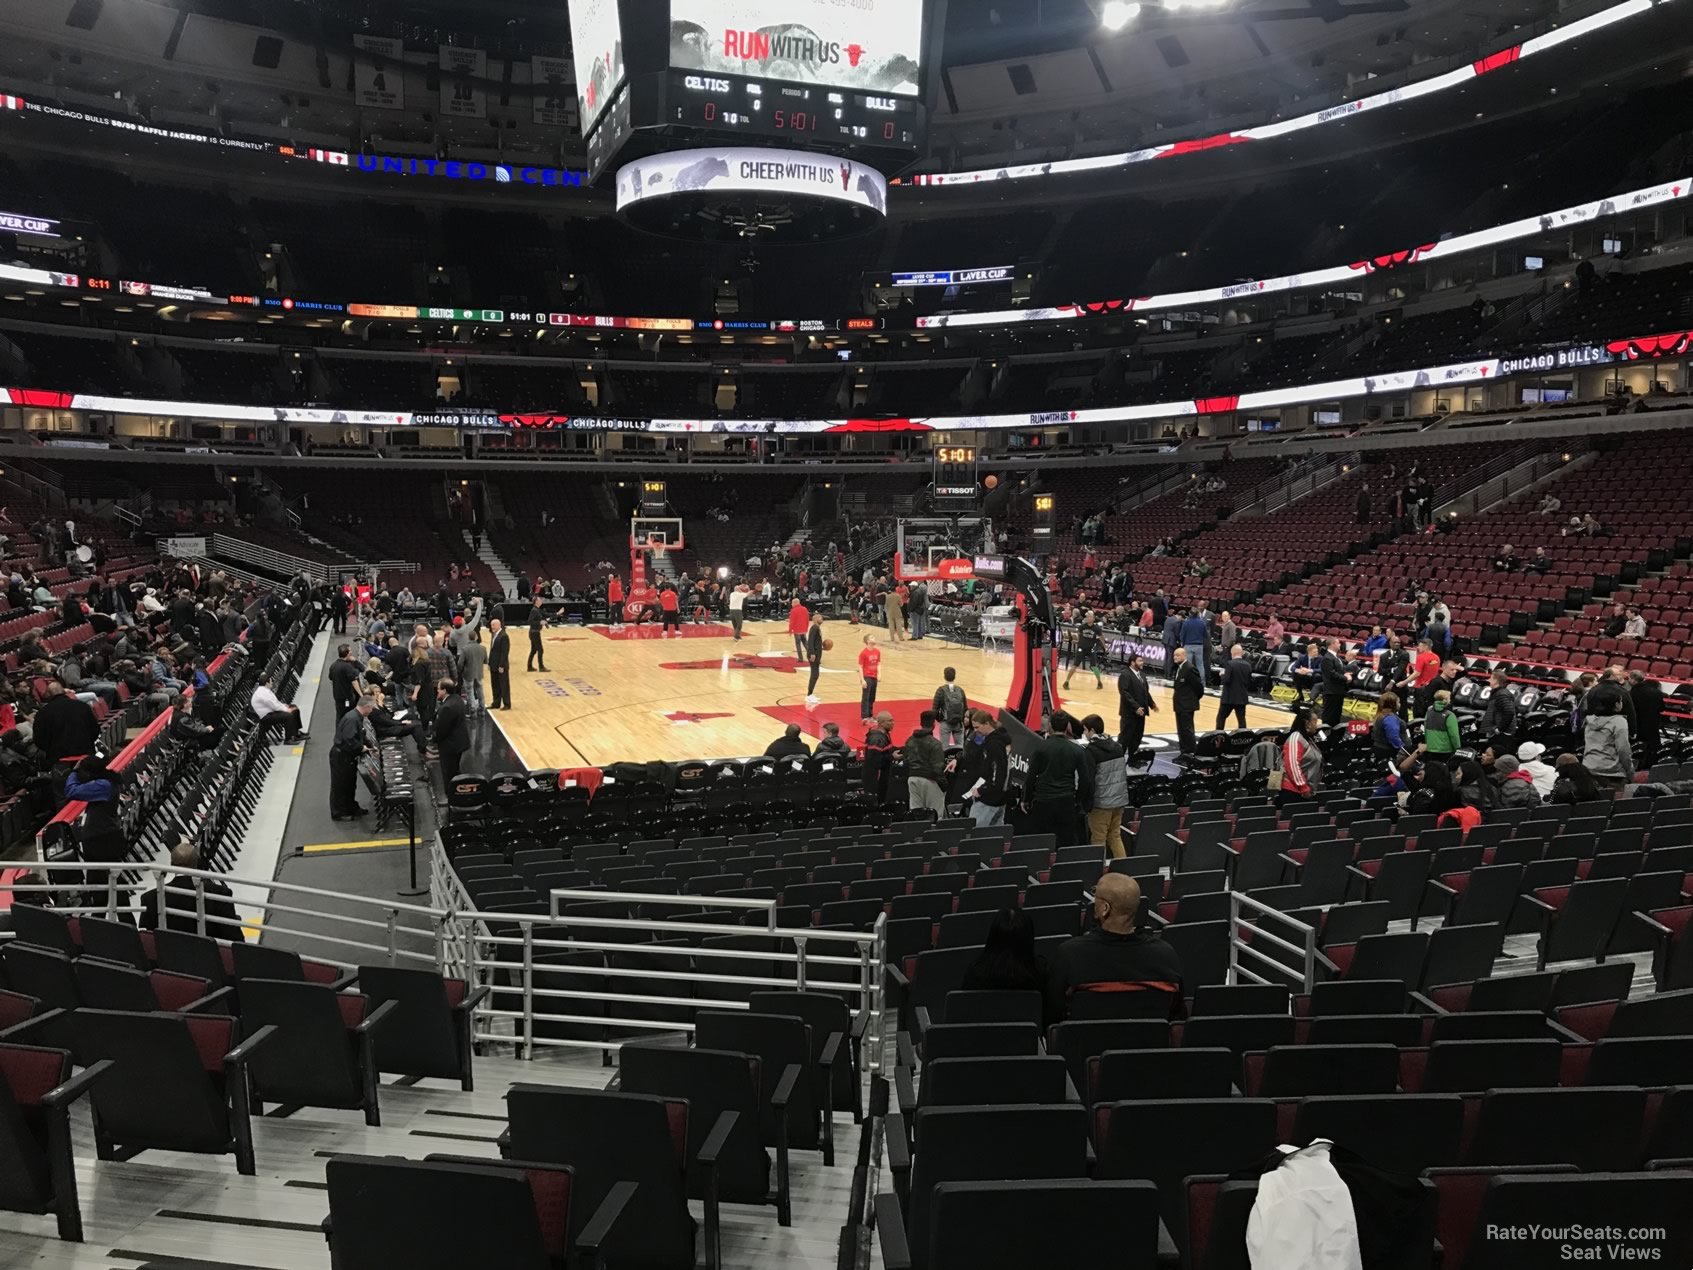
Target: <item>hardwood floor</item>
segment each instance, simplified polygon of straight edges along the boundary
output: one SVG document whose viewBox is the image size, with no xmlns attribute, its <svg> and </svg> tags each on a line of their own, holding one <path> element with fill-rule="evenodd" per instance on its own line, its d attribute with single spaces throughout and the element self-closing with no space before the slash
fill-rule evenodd
<svg viewBox="0 0 1693 1270">
<path fill-rule="evenodd" d="M 951 665 L 974 705 L 996 710 L 1004 705 L 1011 679 L 1010 653 L 943 645 L 938 638 L 890 644 L 883 629 L 832 621 L 823 628 L 836 647 L 825 655 L 815 704 L 805 703 L 809 669 L 796 657 L 793 640 L 780 623 L 750 624 L 741 642 L 733 641 L 727 626 L 684 626 L 682 637 L 660 638 L 656 628 L 556 628 L 546 636 L 548 673 L 525 671 L 526 641 L 513 644 L 512 709 L 491 714 L 523 764 L 532 770 L 639 760 L 739 757 L 761 754 L 789 722 L 798 723 L 808 744 L 821 740 L 823 722 L 835 721 L 850 744 L 862 741 L 857 660 L 865 633 L 874 636 L 883 652 L 877 706 L 895 712 L 897 740 L 904 740 Z M 1096 687 L 1092 675 L 1078 673 L 1061 696 L 1072 714 L 1098 713 L 1115 731 L 1118 705 L 1114 673 Z M 1161 710 L 1149 720 L 1149 735 L 1174 735 L 1168 690 L 1155 680 L 1153 692 Z M 1279 708 L 1248 706 L 1247 723 L 1254 727 L 1283 725 L 1289 716 Z M 1214 693 L 1196 719 L 1202 731 L 1215 721 Z"/>
</svg>

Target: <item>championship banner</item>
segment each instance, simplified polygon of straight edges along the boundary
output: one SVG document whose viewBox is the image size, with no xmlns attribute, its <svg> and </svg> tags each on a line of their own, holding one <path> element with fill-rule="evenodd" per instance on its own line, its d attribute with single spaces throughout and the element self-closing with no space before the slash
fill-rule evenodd
<svg viewBox="0 0 1693 1270">
<path fill-rule="evenodd" d="M 440 73 L 439 84 L 440 111 L 445 115 L 469 118 L 484 118 L 486 114 L 486 94 L 482 86 L 487 76 L 487 56 L 484 50 L 451 47 L 443 45 L 438 48 Z"/>
<path fill-rule="evenodd" d="M 579 113 L 570 64 L 564 57 L 532 56 L 531 61 L 531 76 L 533 87 L 532 110 L 533 122 L 538 125 L 571 128 L 577 127 Z"/>
<path fill-rule="evenodd" d="M 351 39 L 357 52 L 354 57 L 354 94 L 356 103 L 363 108 L 401 110 L 405 108 L 403 69 L 403 40 L 355 33 Z"/>
</svg>

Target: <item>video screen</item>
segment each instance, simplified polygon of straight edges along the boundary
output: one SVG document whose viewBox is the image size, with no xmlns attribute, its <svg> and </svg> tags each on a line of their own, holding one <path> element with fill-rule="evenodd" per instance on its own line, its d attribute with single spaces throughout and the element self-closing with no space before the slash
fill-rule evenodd
<svg viewBox="0 0 1693 1270">
<path fill-rule="evenodd" d="M 919 0 L 855 0 L 851 5 L 835 0 L 671 0 L 670 63 L 676 69 L 782 80 L 871 93 L 914 97 L 919 95 L 925 5 Z"/>
<path fill-rule="evenodd" d="M 571 0 L 569 11 L 582 136 L 590 134 L 603 111 L 624 81 L 625 75 L 618 0 Z"/>
</svg>

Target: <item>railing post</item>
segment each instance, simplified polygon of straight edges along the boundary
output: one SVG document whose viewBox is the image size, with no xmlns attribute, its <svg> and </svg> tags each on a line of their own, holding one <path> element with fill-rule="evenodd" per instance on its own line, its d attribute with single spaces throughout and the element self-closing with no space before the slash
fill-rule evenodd
<svg viewBox="0 0 1693 1270">
<path fill-rule="evenodd" d="M 390 966 L 396 965 L 398 961 L 398 943 L 397 939 L 399 911 L 395 908 L 389 908 L 387 918 L 387 941 L 388 961 Z"/>
<path fill-rule="evenodd" d="M 167 905 L 166 875 L 158 871 L 154 876 L 154 887 L 157 922 L 157 929 L 166 929 Z"/>
<path fill-rule="evenodd" d="M 1316 927 L 1313 927 L 1306 932 L 1303 958 L 1304 964 L 1304 993 L 1309 994 L 1314 990 L 1315 974 L 1316 941 L 1317 937 Z"/>
<path fill-rule="evenodd" d="M 533 923 L 525 923 L 523 927 L 524 932 L 523 953 L 523 1011 L 522 1058 L 528 1062 L 534 1058 L 533 1033 L 534 1020 L 533 971 L 534 964 Z"/>
<path fill-rule="evenodd" d="M 1229 905 L 1228 958 L 1226 984 L 1233 985 L 1238 984 L 1238 948 L 1240 916 L 1239 894 L 1231 891 Z"/>
<path fill-rule="evenodd" d="M 796 954 L 796 987 L 798 991 L 805 991 L 807 987 L 806 954 L 806 938 L 802 936 L 795 938 Z"/>
<path fill-rule="evenodd" d="M 207 928 L 204 880 L 199 877 L 194 877 L 193 882 L 195 894 L 197 933 L 202 936 L 208 935 Z"/>
<path fill-rule="evenodd" d="M 108 869 L 106 876 L 106 906 L 105 915 L 108 920 L 116 920 L 116 891 L 117 869 Z"/>
</svg>

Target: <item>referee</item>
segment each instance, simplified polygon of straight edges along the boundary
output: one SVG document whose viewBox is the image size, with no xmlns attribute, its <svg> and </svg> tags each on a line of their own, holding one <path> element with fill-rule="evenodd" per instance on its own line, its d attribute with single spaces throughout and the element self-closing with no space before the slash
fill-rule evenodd
<svg viewBox="0 0 1693 1270">
<path fill-rule="evenodd" d="M 811 617 L 809 630 L 806 638 L 807 659 L 809 664 L 810 672 L 807 694 L 805 699 L 808 704 L 815 704 L 819 700 L 815 691 L 819 679 L 824 645 L 821 616 L 814 613 Z"/>
</svg>

